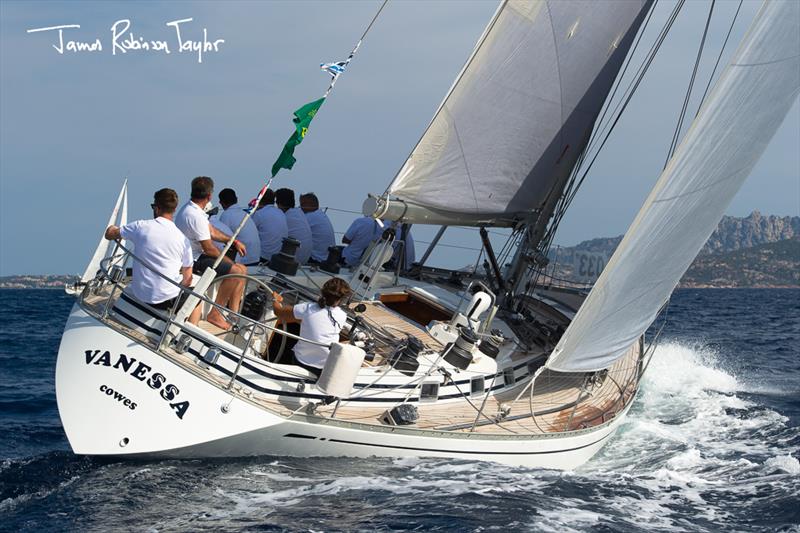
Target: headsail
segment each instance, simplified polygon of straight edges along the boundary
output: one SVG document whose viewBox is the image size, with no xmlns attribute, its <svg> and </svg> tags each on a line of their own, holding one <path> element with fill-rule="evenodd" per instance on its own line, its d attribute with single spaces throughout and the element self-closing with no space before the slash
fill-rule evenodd
<svg viewBox="0 0 800 533">
<path fill-rule="evenodd" d="M 108 254 L 112 246 L 115 246 L 115 242 L 106 240 L 103 234 L 95 251 L 80 280 L 83 284 L 94 278 L 100 267 L 100 263 Z M 119 194 L 114 208 L 110 216 L 107 224 L 103 227 L 103 231 L 112 224 L 123 225 L 127 223 L 127 177 Z M 118 215 L 120 221 L 117 223 Z"/>
<path fill-rule="evenodd" d="M 413 208 L 402 212 L 410 223 L 447 223 L 448 216 L 454 224 L 485 223 L 522 217 L 543 206 L 551 195 L 558 195 L 586 143 L 599 112 L 649 6 L 650 0 L 570 1 L 534 1 L 511 0 L 503 1 L 416 147 L 386 191 L 389 196 L 438 213 L 447 213 L 437 218 L 415 216 Z"/>
<path fill-rule="evenodd" d="M 795 0 L 765 2 L 732 60 L 720 77 L 678 149 L 659 179 L 598 281 L 555 349 L 547 364 L 549 368 L 561 371 L 591 371 L 606 368 L 626 351 L 650 325 L 680 279 L 717 225 L 726 208 L 754 166 L 797 98 L 800 87 L 800 3 Z"/>
</svg>

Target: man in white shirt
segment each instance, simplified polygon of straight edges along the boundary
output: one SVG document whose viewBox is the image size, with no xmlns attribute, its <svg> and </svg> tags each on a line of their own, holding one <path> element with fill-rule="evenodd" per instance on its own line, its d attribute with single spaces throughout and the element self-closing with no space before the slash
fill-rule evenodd
<svg viewBox="0 0 800 533">
<path fill-rule="evenodd" d="M 258 231 L 261 246 L 260 251 L 260 261 L 263 263 L 268 263 L 272 256 L 280 251 L 283 239 L 288 237 L 288 227 L 285 215 L 283 211 L 277 208 L 274 204 L 275 193 L 269 188 L 262 197 L 257 210 L 252 217 Z"/>
<path fill-rule="evenodd" d="M 153 210 L 154 218 L 149 220 L 139 220 L 119 227 L 112 225 L 105 230 L 105 238 L 109 240 L 125 239 L 134 246 L 134 251 L 133 278 L 127 289 L 135 298 L 156 308 L 165 310 L 170 309 L 181 292 L 177 284 L 188 287 L 191 283 L 193 259 L 189 241 L 173 222 L 173 217 L 178 204 L 178 196 L 174 190 L 165 188 L 154 193 L 154 202 L 151 206 Z"/>
<path fill-rule="evenodd" d="M 312 233 L 308 222 L 303 212 L 300 208 L 295 207 L 295 197 L 293 189 L 283 188 L 275 191 L 275 200 L 277 207 L 285 213 L 288 229 L 288 236 L 300 241 L 300 245 L 296 253 L 296 259 L 300 265 L 306 264 L 311 254 L 313 243 Z"/>
<path fill-rule="evenodd" d="M 370 244 L 381 236 L 383 229 L 380 225 L 377 220 L 371 217 L 363 216 L 353 221 L 343 237 L 342 242 L 347 245 L 344 249 L 342 255 L 344 261 L 347 266 L 356 266 L 359 262 L 364 252 Z"/>
<path fill-rule="evenodd" d="M 312 246 L 311 259 L 316 262 L 320 263 L 326 260 L 329 248 L 335 245 L 335 238 L 334 229 L 330 220 L 325 212 L 319 209 L 319 201 L 315 194 L 313 192 L 300 195 L 300 208 L 304 212 L 312 233 Z"/>
<path fill-rule="evenodd" d="M 230 228 L 233 232 L 238 228 L 246 214 L 245 210 L 238 204 L 238 199 L 234 189 L 226 188 L 219 192 L 218 198 L 224 211 L 220 215 L 220 221 Z M 240 258 L 238 262 L 245 264 L 246 266 L 257 265 L 259 261 L 261 245 L 258 231 L 251 217 L 247 221 L 238 234 L 238 239 L 242 241 L 247 250 L 247 255 Z"/>
<path fill-rule="evenodd" d="M 202 176 L 193 179 L 191 185 L 191 200 L 182 206 L 175 218 L 175 224 L 181 230 L 191 243 L 194 261 L 194 272 L 200 275 L 215 262 L 220 252 L 211 241 L 228 242 L 231 237 L 215 228 L 209 221 L 204 210 L 205 206 L 210 202 L 213 191 L 213 179 Z M 241 278 L 228 278 L 220 284 L 216 300 L 217 304 L 238 312 L 245 280 Z M 235 274 L 247 274 L 247 268 L 241 264 L 236 264 L 226 256 L 215 269 L 218 275 Z M 215 306 L 206 318 L 208 322 L 225 330 L 229 329 L 230 325 Z M 246 247 L 237 239 L 232 245 L 242 257 L 246 255 Z M 197 324 L 200 318 L 200 306 L 190 316 L 190 322 Z"/>
</svg>

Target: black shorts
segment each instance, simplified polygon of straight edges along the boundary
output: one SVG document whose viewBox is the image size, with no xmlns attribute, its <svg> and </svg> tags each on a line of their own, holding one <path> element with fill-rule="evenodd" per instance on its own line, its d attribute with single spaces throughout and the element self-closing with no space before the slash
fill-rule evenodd
<svg viewBox="0 0 800 533">
<path fill-rule="evenodd" d="M 323 369 L 311 366 L 301 362 L 295 355 L 293 350 L 292 352 L 292 364 L 299 366 L 307 370 L 316 376 L 317 380 L 320 377 Z"/>
<path fill-rule="evenodd" d="M 203 254 L 202 253 L 194 263 L 193 270 L 194 274 L 202 275 L 208 267 L 212 267 L 217 258 Z M 226 275 L 230 273 L 233 263 L 228 261 L 223 260 L 215 269 L 218 275 Z"/>
<path fill-rule="evenodd" d="M 164 310 L 168 311 L 172 309 L 176 301 L 179 300 L 177 305 L 174 309 L 179 309 L 185 302 L 188 297 L 191 293 L 187 291 L 182 291 L 178 296 L 156 304 L 147 304 L 152 307 L 159 310 Z"/>
</svg>

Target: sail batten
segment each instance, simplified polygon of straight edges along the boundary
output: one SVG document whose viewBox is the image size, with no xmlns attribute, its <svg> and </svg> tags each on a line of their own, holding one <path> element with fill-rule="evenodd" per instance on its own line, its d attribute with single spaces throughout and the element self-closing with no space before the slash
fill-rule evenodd
<svg viewBox="0 0 800 533">
<path fill-rule="evenodd" d="M 800 2 L 774 0 L 765 2 L 727 68 L 721 75 L 700 111 L 581 308 L 557 345 L 547 364 L 550 369 L 569 372 L 601 370 L 611 365 L 645 332 L 719 222 L 726 208 L 758 160 L 800 93 L 800 24 Z"/>
<path fill-rule="evenodd" d="M 565 182 L 586 143 L 601 108 L 647 10 L 651 0 L 625 0 L 560 2 L 510 0 L 502 2 L 415 148 L 386 191 L 386 196 L 425 208 L 484 220 L 488 214 L 506 219 L 520 218 L 541 208 L 559 186 Z M 425 223 L 410 216 L 408 222 Z"/>
</svg>

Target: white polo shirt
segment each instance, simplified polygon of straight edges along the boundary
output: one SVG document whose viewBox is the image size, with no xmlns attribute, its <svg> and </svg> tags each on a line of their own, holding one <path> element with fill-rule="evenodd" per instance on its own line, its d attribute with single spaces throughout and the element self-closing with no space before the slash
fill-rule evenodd
<svg viewBox="0 0 800 533">
<path fill-rule="evenodd" d="M 261 247 L 259 256 L 268 261 L 272 256 L 280 251 L 283 239 L 288 236 L 288 227 L 286 217 L 283 211 L 272 205 L 267 205 L 257 210 L 253 215 L 252 219 L 258 231 Z"/>
<path fill-rule="evenodd" d="M 133 269 L 133 278 L 128 288 L 136 298 L 147 303 L 157 304 L 175 297 L 180 293 L 180 289 L 159 276 L 156 271 L 177 283 L 182 282 L 181 268 L 193 266 L 193 258 L 189 241 L 171 220 L 161 217 L 154 219 L 136 221 L 119 227 L 122 238 L 133 244 L 134 254 L 154 270 L 150 270 L 139 261 L 134 260 Z"/>
<path fill-rule="evenodd" d="M 306 263 L 311 255 L 313 244 L 313 239 L 311 229 L 305 215 L 299 207 L 295 207 L 285 211 L 289 236 L 301 242 L 296 254 L 296 260 L 302 265 Z"/>
<path fill-rule="evenodd" d="M 304 213 L 310 227 L 312 235 L 312 248 L 311 257 L 320 262 L 325 260 L 328 255 L 328 248 L 335 245 L 335 238 L 334 229 L 328 215 L 323 211 L 318 209 L 314 211 Z"/>
<path fill-rule="evenodd" d="M 180 208 L 175 217 L 175 224 L 184 234 L 191 244 L 192 251 L 195 262 L 202 253 L 202 248 L 199 241 L 211 240 L 210 228 L 210 224 L 206 213 L 196 204 L 190 200 Z"/>
<path fill-rule="evenodd" d="M 366 216 L 355 219 L 346 232 L 344 237 L 351 241 L 344 249 L 342 254 L 348 266 L 355 266 L 360 260 L 362 255 L 371 242 L 381 236 L 382 229 L 375 219 Z"/>
<path fill-rule="evenodd" d="M 339 333 L 346 323 L 347 314 L 338 307 L 330 307 L 320 308 L 317 303 L 306 302 L 298 304 L 293 307 L 293 314 L 296 319 L 301 320 L 299 336 L 311 340 L 328 344 L 339 341 Z M 304 364 L 322 369 L 329 354 L 329 349 L 302 341 L 298 341 L 294 348 L 295 357 Z"/>
<path fill-rule="evenodd" d="M 244 244 L 248 254 L 238 259 L 238 262 L 246 264 L 258 263 L 260 258 L 261 244 L 258 230 L 251 217 L 245 224 L 236 238 Z M 230 236 L 238 228 L 246 214 L 243 208 L 236 203 L 223 211 L 219 216 L 221 221 L 231 229 Z"/>
</svg>

